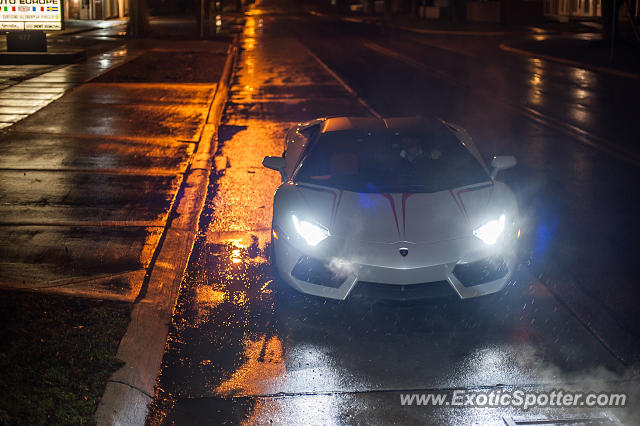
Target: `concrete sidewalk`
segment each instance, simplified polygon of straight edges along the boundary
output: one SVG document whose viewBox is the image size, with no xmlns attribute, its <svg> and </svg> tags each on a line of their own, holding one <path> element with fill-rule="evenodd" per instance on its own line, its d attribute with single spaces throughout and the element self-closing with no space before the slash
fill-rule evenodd
<svg viewBox="0 0 640 426">
<path fill-rule="evenodd" d="M 133 302 L 132 321 L 117 354 L 126 365 L 110 380 L 97 417 L 100 424 L 142 424 L 158 373 L 173 305 L 195 235 L 199 212 L 207 190 L 217 124 L 227 93 L 228 82 L 237 49 L 228 36 L 210 40 L 172 40 L 170 33 L 163 39 L 125 40 L 119 48 L 0 89 L 0 115 L 5 116 L 0 143 L 0 288 L 25 290 Z"/>
<path fill-rule="evenodd" d="M 126 40 L 116 49 L 52 71 L 0 88 L 0 175 L 2 202 L 0 208 L 0 286 L 128 300 L 135 300 L 187 168 L 197 150 L 227 55 L 229 41 L 147 40 Z"/>
<path fill-rule="evenodd" d="M 226 56 L 228 42 L 161 42 L 163 51 L 207 53 L 213 57 L 210 82 L 177 81 L 122 82 L 82 82 L 100 75 L 107 76 L 113 67 L 145 59 L 164 58 L 164 54 L 151 49 L 125 48 L 27 80 L 0 92 L 1 112 L 10 114 L 17 123 L 8 125 L 0 136 L 0 178 L 3 202 L 0 209 L 0 286 L 134 301 L 138 294 L 189 164 L 197 150 Z M 52 99 L 66 92 L 63 96 L 49 104 Z"/>
</svg>

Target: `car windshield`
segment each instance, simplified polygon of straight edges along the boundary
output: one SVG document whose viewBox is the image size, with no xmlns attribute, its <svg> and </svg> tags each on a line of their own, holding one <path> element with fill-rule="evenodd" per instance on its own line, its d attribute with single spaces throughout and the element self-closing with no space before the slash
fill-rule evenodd
<svg viewBox="0 0 640 426">
<path fill-rule="evenodd" d="M 309 183 L 358 192 L 415 192 L 430 193 L 487 181 L 489 177 L 484 169 L 452 133 L 443 126 L 439 130 L 427 132 L 400 132 L 389 129 L 370 131 L 355 130 L 329 132 L 321 135 L 303 161 L 294 179 L 298 183 Z"/>
</svg>

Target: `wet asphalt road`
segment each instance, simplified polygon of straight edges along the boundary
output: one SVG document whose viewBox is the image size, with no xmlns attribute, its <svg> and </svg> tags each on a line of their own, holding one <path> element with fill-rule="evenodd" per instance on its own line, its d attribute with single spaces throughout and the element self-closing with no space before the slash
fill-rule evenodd
<svg viewBox="0 0 640 426">
<path fill-rule="evenodd" d="M 216 165 L 198 238 L 181 288 L 149 423 L 158 424 L 250 423 L 353 424 L 357 423 L 504 424 L 506 420 L 616 417 L 633 424 L 636 409 L 511 409 L 431 407 L 401 407 L 399 395 L 404 392 L 467 390 L 563 389 L 630 391 L 633 402 L 638 400 L 633 362 L 608 344 L 607 330 L 591 330 L 567 301 L 566 288 L 578 287 L 630 332 L 637 317 L 633 270 L 640 202 L 632 184 L 638 180 L 631 98 L 638 95 L 637 83 L 507 54 L 498 49 L 499 40 L 430 37 L 288 14 L 268 3 L 255 5 L 247 15 L 232 90 L 220 130 Z M 515 154 L 520 166 L 501 177 L 515 190 L 528 223 L 522 243 L 523 264 L 510 287 L 498 295 L 466 301 L 447 299 L 423 303 L 332 302 L 278 290 L 268 266 L 272 197 L 280 176 L 260 166 L 263 156 L 281 154 L 284 133 L 293 123 L 325 115 L 367 115 L 371 112 L 314 57 L 318 57 L 381 115 L 433 114 L 466 126 L 487 158 L 493 154 Z"/>
</svg>

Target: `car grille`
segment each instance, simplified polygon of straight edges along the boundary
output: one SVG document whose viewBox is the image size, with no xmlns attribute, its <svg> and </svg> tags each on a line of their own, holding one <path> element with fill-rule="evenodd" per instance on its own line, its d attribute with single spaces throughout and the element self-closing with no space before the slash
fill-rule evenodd
<svg viewBox="0 0 640 426">
<path fill-rule="evenodd" d="M 452 272 L 465 287 L 470 287 L 483 284 L 489 282 L 502 278 L 508 273 L 508 268 L 502 257 L 490 257 L 479 261 L 463 264 L 456 265 Z"/>
<path fill-rule="evenodd" d="M 425 283 L 403 285 L 387 284 L 359 281 L 351 292 L 349 297 L 359 298 L 357 297 L 397 300 L 411 300 L 453 296 L 458 295 L 447 281 L 440 281 Z"/>
<path fill-rule="evenodd" d="M 307 256 L 303 256 L 298 260 L 291 273 L 294 278 L 314 284 L 321 285 L 334 288 L 338 288 L 345 281 L 346 277 L 332 271 L 324 261 Z"/>
</svg>

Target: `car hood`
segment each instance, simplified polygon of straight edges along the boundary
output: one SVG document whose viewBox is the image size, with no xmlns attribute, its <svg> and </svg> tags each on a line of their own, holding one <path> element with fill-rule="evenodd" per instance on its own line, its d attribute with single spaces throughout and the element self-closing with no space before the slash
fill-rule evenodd
<svg viewBox="0 0 640 426">
<path fill-rule="evenodd" d="M 361 193 L 322 187 L 298 185 L 297 192 L 304 201 L 305 211 L 300 213 L 306 217 L 327 227 L 334 237 L 379 243 L 393 243 L 401 241 L 416 243 L 428 243 L 470 236 L 473 228 L 485 214 L 493 192 L 493 184 L 488 182 L 459 188 L 432 193 Z"/>
</svg>

